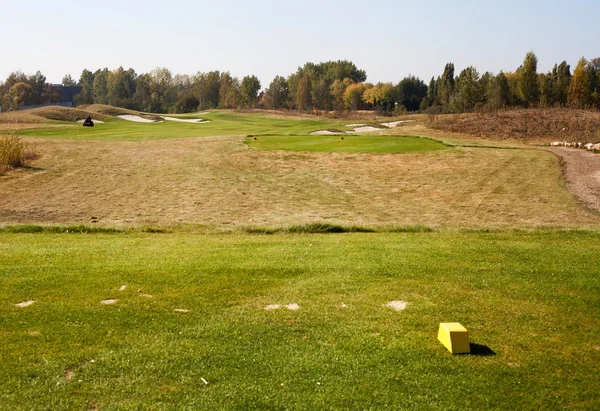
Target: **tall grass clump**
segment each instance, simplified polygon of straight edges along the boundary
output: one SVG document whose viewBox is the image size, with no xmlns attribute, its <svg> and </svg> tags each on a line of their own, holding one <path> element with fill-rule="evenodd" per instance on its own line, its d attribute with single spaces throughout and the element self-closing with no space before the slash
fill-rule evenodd
<svg viewBox="0 0 600 411">
<path fill-rule="evenodd" d="M 0 167 L 7 168 L 13 168 L 25 166 L 25 158 L 26 146 L 16 134 L 12 134 L 8 136 L 0 138 Z"/>
</svg>

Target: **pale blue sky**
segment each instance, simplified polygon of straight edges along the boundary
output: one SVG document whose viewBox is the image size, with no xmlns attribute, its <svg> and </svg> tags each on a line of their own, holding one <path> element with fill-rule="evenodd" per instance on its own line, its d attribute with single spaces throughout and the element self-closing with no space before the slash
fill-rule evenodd
<svg viewBox="0 0 600 411">
<path fill-rule="evenodd" d="M 389 0 L 357 1 L 255 1 L 124 0 L 82 1 L 0 0 L 3 39 L 0 43 L 0 79 L 5 79 L 10 72 L 20 70 L 28 74 L 40 69 L 51 82 L 60 82 L 64 74 L 70 73 L 76 81 L 83 69 L 133 67 L 138 73 L 147 72 L 156 67 L 167 67 L 174 73 L 191 74 L 201 71 L 226 70 L 239 77 L 249 74 L 257 75 L 265 88 L 275 75 L 288 75 L 306 62 L 348 59 L 366 71 L 370 82 L 386 81 L 397 82 L 410 73 L 426 80 L 441 73 L 446 62 L 454 62 L 457 70 L 473 64 L 480 72 L 514 71 L 521 63 L 527 51 L 532 50 L 538 55 L 540 71 L 548 71 L 555 63 L 565 60 L 574 67 L 580 57 L 600 57 L 600 0 L 555 1 L 551 0 L 492 1 L 459 0 L 453 1 L 393 1 Z"/>
</svg>

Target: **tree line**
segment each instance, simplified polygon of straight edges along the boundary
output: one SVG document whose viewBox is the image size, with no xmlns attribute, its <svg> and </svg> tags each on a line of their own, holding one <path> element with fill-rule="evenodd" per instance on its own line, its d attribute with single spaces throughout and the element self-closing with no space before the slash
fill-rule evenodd
<svg viewBox="0 0 600 411">
<path fill-rule="evenodd" d="M 288 76 L 276 76 L 262 92 L 260 82 L 254 74 L 243 77 L 241 81 L 227 72 L 213 71 L 191 75 L 173 75 L 167 68 L 158 68 L 148 73 L 137 74 L 133 68 L 99 69 L 93 72 L 84 68 L 77 82 L 68 74 L 62 79 L 63 86 L 81 86 L 81 91 L 75 98 L 75 104 L 107 104 L 142 111 L 161 113 L 182 113 L 215 108 L 254 108 L 295 110 L 300 112 L 315 111 L 374 110 L 383 112 L 430 111 L 451 113 L 474 111 L 480 109 L 498 110 L 507 107 L 543 107 L 564 106 L 580 108 L 600 108 L 600 57 L 588 61 L 582 57 L 572 74 L 565 60 L 547 73 L 537 73 L 537 56 L 529 51 L 520 67 L 513 72 L 487 73 L 481 74 L 472 66 L 465 68 L 456 77 L 453 63 L 447 63 L 441 76 L 432 78 L 427 86 L 420 78 L 409 75 L 396 84 L 390 82 L 368 83 L 366 72 L 347 60 L 307 63 Z M 40 72 L 30 76 L 15 71 L 0 86 L 0 101 L 4 109 L 37 104 L 52 103 L 60 100 L 60 90 L 48 84 Z"/>
</svg>

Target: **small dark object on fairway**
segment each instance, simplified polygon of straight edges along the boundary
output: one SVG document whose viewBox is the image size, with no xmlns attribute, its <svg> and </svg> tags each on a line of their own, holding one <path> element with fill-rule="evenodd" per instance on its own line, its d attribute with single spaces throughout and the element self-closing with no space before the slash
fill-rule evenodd
<svg viewBox="0 0 600 411">
<path fill-rule="evenodd" d="M 90 114 L 88 116 L 83 123 L 83 126 L 86 127 L 94 127 L 94 124 Z"/>
<path fill-rule="evenodd" d="M 257 140 L 257 137 L 252 138 L 255 140 Z"/>
<path fill-rule="evenodd" d="M 344 137 L 342 135 L 341 140 L 344 140 Z"/>
</svg>

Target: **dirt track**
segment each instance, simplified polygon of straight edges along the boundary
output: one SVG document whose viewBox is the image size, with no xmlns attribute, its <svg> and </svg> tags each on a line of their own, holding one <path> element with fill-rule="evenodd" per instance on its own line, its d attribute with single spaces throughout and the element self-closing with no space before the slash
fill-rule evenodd
<svg viewBox="0 0 600 411">
<path fill-rule="evenodd" d="M 561 147 L 553 147 L 548 149 L 565 160 L 566 170 L 567 188 L 571 193 L 590 208 L 600 212 L 600 156 L 580 149 Z"/>
</svg>

